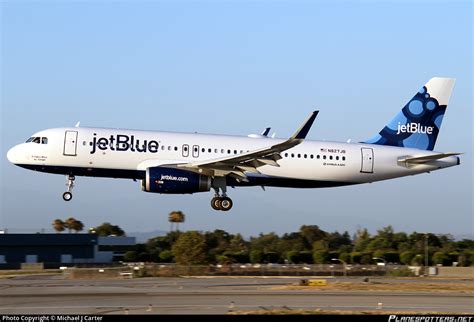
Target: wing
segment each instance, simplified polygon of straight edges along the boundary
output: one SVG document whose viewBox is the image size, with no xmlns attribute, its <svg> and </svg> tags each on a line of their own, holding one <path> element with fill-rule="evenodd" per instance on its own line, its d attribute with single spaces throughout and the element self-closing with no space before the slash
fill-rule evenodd
<svg viewBox="0 0 474 322">
<path fill-rule="evenodd" d="M 213 176 L 223 176 L 230 175 L 242 181 L 247 181 L 245 172 L 259 173 L 258 168 L 267 165 L 279 167 L 278 161 L 282 158 L 280 153 L 293 147 L 303 142 L 309 131 L 319 111 L 314 111 L 310 115 L 296 132 L 287 140 L 272 146 L 235 155 L 198 162 L 187 163 L 183 164 L 177 164 L 176 167 Z"/>
</svg>

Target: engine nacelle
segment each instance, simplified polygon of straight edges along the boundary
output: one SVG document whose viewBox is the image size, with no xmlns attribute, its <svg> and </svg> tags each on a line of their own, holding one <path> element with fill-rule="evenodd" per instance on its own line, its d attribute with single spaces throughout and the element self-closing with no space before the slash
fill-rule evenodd
<svg viewBox="0 0 474 322">
<path fill-rule="evenodd" d="M 202 192 L 209 191 L 211 187 L 211 178 L 207 176 L 189 171 L 174 168 L 160 167 L 151 167 L 146 169 L 146 178 L 142 182 L 142 191 L 167 194 L 189 194 L 197 192 Z"/>
</svg>

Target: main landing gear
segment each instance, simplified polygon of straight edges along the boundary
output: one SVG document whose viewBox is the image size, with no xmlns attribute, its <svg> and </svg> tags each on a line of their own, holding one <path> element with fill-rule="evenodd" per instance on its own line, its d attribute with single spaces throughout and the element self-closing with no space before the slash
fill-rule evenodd
<svg viewBox="0 0 474 322">
<path fill-rule="evenodd" d="M 62 196 L 64 201 L 69 201 L 71 200 L 73 196 L 71 192 L 74 186 L 74 182 L 75 178 L 73 175 L 68 175 L 67 178 L 67 182 L 66 186 L 68 187 L 67 192 L 64 192 Z"/>
<path fill-rule="evenodd" d="M 211 201 L 211 206 L 214 210 L 218 210 L 227 211 L 231 209 L 233 205 L 233 204 L 232 200 L 228 197 L 227 196 L 223 196 L 221 197 L 216 195 Z"/>
<path fill-rule="evenodd" d="M 227 196 L 226 191 L 226 181 L 225 177 L 216 177 L 213 181 L 213 182 L 212 186 L 215 191 L 215 196 L 212 198 L 211 203 L 211 207 L 215 210 L 229 211 L 232 208 L 233 204 L 232 200 Z M 223 191 L 220 195 L 219 190 Z"/>
</svg>

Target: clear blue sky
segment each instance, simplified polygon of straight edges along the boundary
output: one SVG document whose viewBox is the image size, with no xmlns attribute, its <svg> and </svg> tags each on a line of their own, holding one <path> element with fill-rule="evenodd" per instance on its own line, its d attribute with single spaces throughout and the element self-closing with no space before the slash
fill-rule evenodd
<svg viewBox="0 0 474 322">
<path fill-rule="evenodd" d="M 121 226 L 127 231 L 168 230 L 167 214 L 173 210 L 182 210 L 187 216 L 183 229 L 212 230 L 217 228 L 249 235 L 273 231 L 280 233 L 297 230 L 302 224 L 318 224 L 322 229 L 354 232 L 358 227 L 366 227 L 372 232 L 391 223 L 396 230 L 464 234 L 473 233 L 473 167 L 472 56 L 473 5 L 471 1 L 341 2 L 154 2 L 36 2 L 2 1 L 1 34 L 1 205 L 0 228 L 23 229 L 49 228 L 53 219 L 73 216 L 92 226 L 108 221 Z M 236 207 L 230 213 L 214 212 L 209 207 L 210 193 L 176 196 L 143 193 L 133 181 L 77 177 L 74 200 L 67 204 L 60 199 L 66 183 L 63 176 L 31 172 L 11 165 L 6 159 L 7 150 L 40 129 L 73 125 L 80 120 L 82 125 L 245 135 L 258 132 L 270 125 L 279 137 L 288 137 L 314 108 L 321 111 L 309 135 L 310 139 L 354 141 L 370 138 L 390 120 L 423 84 L 433 76 L 455 77 L 457 81 L 436 147 L 441 152 L 464 152 L 461 166 L 423 175 L 352 187 L 313 190 L 270 188 L 265 192 L 258 188 L 243 188 L 229 191 Z"/>
</svg>

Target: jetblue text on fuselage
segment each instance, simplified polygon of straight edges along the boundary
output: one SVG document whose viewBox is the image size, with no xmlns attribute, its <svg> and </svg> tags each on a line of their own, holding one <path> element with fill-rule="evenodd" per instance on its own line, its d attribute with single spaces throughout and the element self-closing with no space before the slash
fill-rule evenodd
<svg viewBox="0 0 474 322">
<path fill-rule="evenodd" d="M 433 132 L 433 127 L 429 126 L 421 126 L 421 125 L 417 123 L 412 123 L 404 124 L 402 125 L 399 121 L 397 128 L 397 134 L 404 133 L 413 133 L 428 134 L 432 134 Z"/>
<path fill-rule="evenodd" d="M 90 154 L 94 154 L 97 150 L 97 149 L 106 151 L 105 150 L 109 149 L 113 151 L 127 151 L 144 153 L 148 152 L 153 153 L 158 153 L 159 144 L 156 140 L 142 140 L 138 139 L 133 135 L 130 136 L 126 135 L 116 134 L 118 135 L 110 135 L 110 137 L 97 137 L 97 133 L 94 133 L 94 137 L 90 143 L 91 149 Z"/>
</svg>

